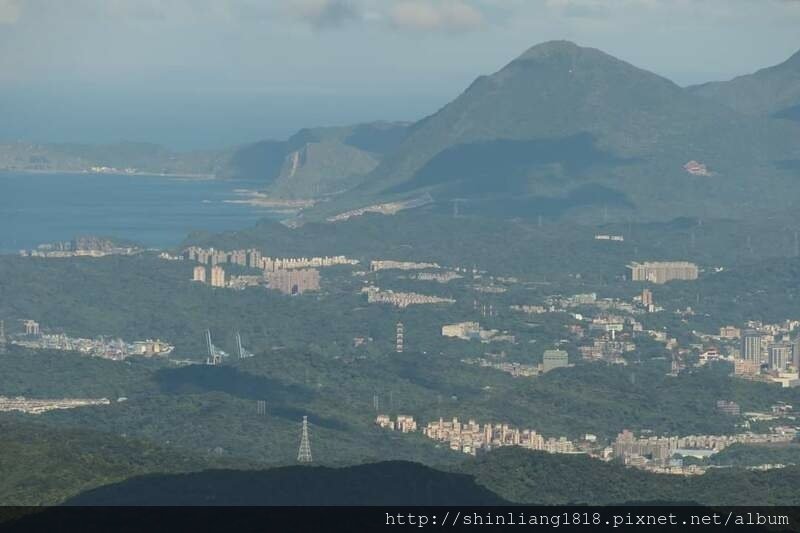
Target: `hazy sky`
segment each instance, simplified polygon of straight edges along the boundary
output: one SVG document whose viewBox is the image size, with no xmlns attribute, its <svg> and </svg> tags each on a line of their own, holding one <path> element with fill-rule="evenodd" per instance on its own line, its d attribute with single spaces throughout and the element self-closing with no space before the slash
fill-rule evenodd
<svg viewBox="0 0 800 533">
<path fill-rule="evenodd" d="M 231 144 L 259 138 L 284 136 L 303 126 L 338 124 L 374 119 L 413 120 L 430 113 L 458 94 L 478 75 L 493 72 L 532 45 L 550 39 L 567 39 L 600 49 L 685 85 L 715 79 L 725 79 L 782 61 L 800 48 L 800 0 L 0 0 L 0 139 L 107 142 L 123 139 L 161 142 L 182 148 Z"/>
</svg>

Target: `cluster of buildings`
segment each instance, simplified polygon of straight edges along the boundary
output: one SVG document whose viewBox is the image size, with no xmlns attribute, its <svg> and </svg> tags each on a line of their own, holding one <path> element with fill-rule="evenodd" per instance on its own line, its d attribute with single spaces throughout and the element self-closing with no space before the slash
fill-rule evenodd
<svg viewBox="0 0 800 533">
<path fill-rule="evenodd" d="M 741 415 L 741 408 L 739 404 L 735 402 L 726 400 L 718 400 L 716 404 L 716 408 L 719 413 L 729 416 L 737 416 L 737 417 Z"/>
<path fill-rule="evenodd" d="M 119 339 L 105 339 L 101 337 L 97 339 L 77 338 L 69 337 L 63 334 L 42 334 L 38 323 L 31 320 L 23 321 L 25 328 L 25 335 L 11 336 L 10 343 L 19 346 L 30 349 L 41 350 L 74 351 L 88 356 L 120 361 L 132 356 L 147 357 L 166 357 L 174 350 L 174 346 L 160 340 L 146 340 L 129 343 Z"/>
<path fill-rule="evenodd" d="M 565 437 L 553 438 L 546 438 L 531 429 L 521 429 L 512 427 L 507 424 L 495 424 L 489 423 L 482 425 L 470 420 L 466 423 L 462 423 L 456 418 L 445 420 L 441 418 L 437 421 L 428 423 L 422 431 L 425 436 L 436 441 L 447 443 L 450 449 L 475 456 L 479 450 L 485 451 L 506 446 L 518 446 L 533 450 L 545 451 L 551 453 L 577 453 L 574 443 Z"/>
<path fill-rule="evenodd" d="M 574 443 L 565 437 L 553 438 L 546 438 L 531 429 L 520 429 L 504 424 L 489 424 L 481 425 L 472 420 L 462 424 L 457 418 L 446 420 L 441 418 L 437 421 L 428 423 L 421 432 L 430 439 L 447 444 L 450 449 L 475 456 L 479 451 L 486 451 L 505 446 L 519 446 L 534 450 L 545 451 L 551 453 L 583 453 L 576 449 Z M 383 414 L 376 417 L 376 424 L 382 428 L 408 433 L 417 431 L 417 424 L 411 416 L 400 415 L 394 421 L 387 415 Z"/>
<path fill-rule="evenodd" d="M 599 311 L 608 312 L 614 311 L 632 314 L 641 314 L 647 312 L 654 312 L 663 311 L 662 307 L 656 306 L 652 290 L 645 288 L 640 295 L 634 297 L 632 302 L 622 300 L 614 298 L 598 298 L 597 293 L 589 293 L 577 294 L 569 296 L 553 295 L 546 297 L 543 304 L 510 305 L 510 310 L 531 314 L 543 314 L 550 313 L 571 312 L 577 308 L 590 307 Z M 573 313 L 576 319 L 583 320 L 582 315 Z"/>
<path fill-rule="evenodd" d="M 208 269 L 203 265 L 199 265 L 193 268 L 193 281 L 200 283 L 208 283 L 214 287 L 226 287 L 226 274 L 222 266 L 216 265 Z"/>
<path fill-rule="evenodd" d="M 422 427 L 422 434 L 433 440 L 444 443 L 452 450 L 472 455 L 505 446 L 518 446 L 532 450 L 568 454 L 585 453 L 594 458 L 606 461 L 617 460 L 628 466 L 659 473 L 686 475 L 704 474 L 708 466 L 683 465 L 683 457 L 707 458 L 735 444 L 755 445 L 772 444 L 788 444 L 797 438 L 797 428 L 782 426 L 773 428 L 771 433 L 743 433 L 732 435 L 657 436 L 650 434 L 638 436 L 628 430 L 623 430 L 609 446 L 598 442 L 597 436 L 587 434 L 581 440 L 573 441 L 565 437 L 546 438 L 532 429 L 519 429 L 506 424 L 489 423 L 482 425 L 473 420 L 463 423 L 457 418 L 449 420 L 441 418 Z M 417 431 L 417 422 L 409 415 L 400 415 L 394 421 L 387 414 L 377 416 L 376 423 L 381 428 L 408 433 Z"/>
<path fill-rule="evenodd" d="M 226 251 L 193 247 L 184 250 L 184 258 L 201 263 L 193 269 L 193 282 L 207 283 L 214 287 L 242 289 L 247 287 L 265 285 L 269 288 L 286 294 L 293 295 L 320 289 L 320 272 L 315 267 L 356 264 L 357 260 L 352 260 L 343 256 L 302 258 L 276 258 L 264 257 L 258 249 Z M 252 275 L 242 275 L 226 278 L 226 272 L 221 265 L 226 263 L 263 270 L 262 276 Z"/>
<path fill-rule="evenodd" d="M 11 397 L 0 396 L 0 412 L 18 411 L 28 414 L 41 414 L 48 411 L 98 405 L 109 405 L 110 401 L 106 398 L 96 399 L 29 399 L 20 396 L 11 398 Z"/>
<path fill-rule="evenodd" d="M 309 268 L 293 269 L 265 270 L 262 276 L 245 275 L 233 276 L 226 279 L 226 272 L 219 264 L 210 268 L 210 276 L 207 276 L 207 267 L 198 264 L 193 271 L 193 281 L 201 283 L 208 283 L 213 287 L 239 289 L 264 285 L 270 289 L 276 290 L 284 294 L 291 295 L 301 294 L 310 291 L 318 291 L 320 287 L 320 275 L 318 270 Z"/>
<path fill-rule="evenodd" d="M 624 242 L 624 237 L 621 235 L 598 234 L 597 234 L 594 237 L 595 240 L 604 241 Z"/>
<path fill-rule="evenodd" d="M 375 286 L 368 286 L 361 289 L 362 294 L 366 294 L 368 303 L 386 303 L 401 308 L 405 308 L 411 305 L 440 304 L 451 304 L 455 303 L 455 299 L 420 294 L 408 292 L 395 292 L 391 290 L 383 291 Z"/>
<path fill-rule="evenodd" d="M 479 340 L 484 343 L 493 342 L 515 342 L 515 337 L 507 332 L 501 332 L 495 329 L 489 330 L 483 330 L 478 322 L 468 321 L 459 323 L 443 325 L 441 329 L 441 334 L 445 337 L 458 338 L 464 340 Z"/>
<path fill-rule="evenodd" d="M 417 431 L 417 424 L 413 417 L 409 415 L 397 415 L 396 419 L 393 421 L 389 415 L 381 414 L 376 419 L 376 424 L 383 429 L 387 429 L 404 433 L 409 433 Z"/>
<path fill-rule="evenodd" d="M 583 359 L 593 361 L 605 361 L 609 363 L 620 364 L 626 364 L 623 355 L 636 349 L 636 344 L 630 341 L 614 340 L 602 337 L 592 339 L 591 344 L 579 346 L 578 349 Z"/>
<path fill-rule="evenodd" d="M 683 467 L 681 457 L 689 456 L 699 458 L 705 458 L 717 453 L 734 444 L 786 444 L 792 442 L 798 435 L 794 428 L 781 427 L 768 434 L 745 433 L 719 436 L 709 435 L 695 435 L 682 437 L 670 436 L 637 436 L 629 430 L 623 430 L 611 445 L 611 457 L 622 461 L 627 465 L 648 470 L 655 470 L 666 473 L 679 473 L 683 474 L 702 473 L 706 470 L 700 466 L 688 470 Z"/>
<path fill-rule="evenodd" d="M 441 272 L 442 273 L 434 272 L 423 272 L 416 274 L 415 279 L 422 281 L 435 281 L 441 283 L 447 283 L 453 280 L 462 278 L 462 276 L 454 272 L 451 271 Z"/>
<path fill-rule="evenodd" d="M 435 263 L 400 261 L 388 260 L 374 260 L 370 262 L 370 271 L 375 272 L 383 270 L 414 270 L 439 269 L 442 267 L 436 263 Z"/>
<path fill-rule="evenodd" d="M 538 364 L 527 364 L 497 360 L 498 356 L 492 356 L 492 359 L 480 358 L 472 358 L 462 359 L 463 364 L 476 365 L 485 368 L 490 368 L 511 374 L 514 377 L 533 377 L 538 376 L 559 368 L 564 368 L 574 366 L 569 363 L 569 357 L 567 352 L 563 350 L 553 349 L 543 351 L 542 363 Z M 504 358 L 506 353 L 502 352 L 499 358 Z"/>
<path fill-rule="evenodd" d="M 793 337 L 800 328 L 800 321 L 789 320 L 778 324 L 766 324 L 756 321 L 750 321 L 742 328 L 727 326 L 720 328 L 719 335 L 697 335 L 703 340 L 718 343 L 725 349 L 734 363 L 734 374 L 739 377 L 780 383 L 784 387 L 800 386 L 800 336 Z"/>
<path fill-rule="evenodd" d="M 141 248 L 131 245 L 120 245 L 108 239 L 91 236 L 79 236 L 70 241 L 38 245 L 37 249 L 27 250 L 20 250 L 19 255 L 23 257 L 54 258 L 87 257 L 101 257 L 109 255 L 133 255 L 143 252 Z"/>
<path fill-rule="evenodd" d="M 93 173 L 104 174 L 137 174 L 137 169 L 131 167 L 127 167 L 123 169 L 119 169 L 115 167 L 101 166 L 93 166 L 89 168 L 89 171 Z"/>
<path fill-rule="evenodd" d="M 642 263 L 634 262 L 627 266 L 631 271 L 631 280 L 649 282 L 659 284 L 663 284 L 673 280 L 697 280 L 699 273 L 698 265 L 688 262 L 682 261 L 680 262 L 646 262 Z"/>
<path fill-rule="evenodd" d="M 484 358 L 470 358 L 461 360 L 464 364 L 475 365 L 485 368 L 490 368 L 504 372 L 509 374 L 513 377 L 534 377 L 541 374 L 541 365 L 525 364 L 515 362 L 499 361 L 494 361 Z"/>
<path fill-rule="evenodd" d="M 267 271 L 265 275 L 268 288 L 279 291 L 284 294 L 292 295 L 299 294 L 310 291 L 318 291 L 320 288 L 320 275 L 318 270 L 309 268 L 307 269 L 298 269 Z"/>
<path fill-rule="evenodd" d="M 194 261 L 204 265 L 214 266 L 227 263 L 268 271 L 327 267 L 341 265 L 356 265 L 359 261 L 343 256 L 337 256 L 286 258 L 275 258 L 264 256 L 260 250 L 254 249 L 242 249 L 230 251 L 218 250 L 211 248 L 189 247 L 182 252 L 184 259 Z"/>
</svg>

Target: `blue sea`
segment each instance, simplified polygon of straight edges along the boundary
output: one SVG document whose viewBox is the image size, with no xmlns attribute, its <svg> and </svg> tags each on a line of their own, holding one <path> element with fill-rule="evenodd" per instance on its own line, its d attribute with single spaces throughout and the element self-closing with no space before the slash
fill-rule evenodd
<svg viewBox="0 0 800 533">
<path fill-rule="evenodd" d="M 33 248 L 40 244 L 69 240 L 78 235 L 95 235 L 129 239 L 150 247 L 167 248 L 179 245 L 190 232 L 197 230 L 217 232 L 247 228 L 263 217 L 280 218 L 284 215 L 240 203 L 225 202 L 244 198 L 234 190 L 253 185 L 227 181 L 188 179 L 171 177 L 83 174 L 43 174 L 0 172 L 0 252 L 4 253 Z"/>
</svg>

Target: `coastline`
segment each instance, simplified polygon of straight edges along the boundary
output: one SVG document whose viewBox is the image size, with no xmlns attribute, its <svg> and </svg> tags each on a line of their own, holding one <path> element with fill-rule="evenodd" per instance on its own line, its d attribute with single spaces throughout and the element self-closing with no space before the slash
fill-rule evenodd
<svg viewBox="0 0 800 533">
<path fill-rule="evenodd" d="M 245 204 L 254 207 L 283 210 L 288 213 L 293 211 L 298 212 L 306 208 L 313 206 L 318 202 L 312 199 L 302 199 L 292 200 L 271 198 L 265 193 L 247 189 L 234 189 L 234 194 L 245 198 L 233 200 L 224 200 L 223 203 L 238 204 Z"/>
<path fill-rule="evenodd" d="M 14 173 L 21 174 L 43 174 L 47 175 L 52 174 L 79 175 L 104 176 L 104 175 L 117 176 L 148 177 L 182 178 L 189 180 L 212 180 L 219 179 L 213 174 L 170 173 L 145 172 L 141 171 L 134 172 L 116 171 L 95 172 L 85 169 L 30 169 L 0 168 L 0 174 L 10 174 Z"/>
</svg>

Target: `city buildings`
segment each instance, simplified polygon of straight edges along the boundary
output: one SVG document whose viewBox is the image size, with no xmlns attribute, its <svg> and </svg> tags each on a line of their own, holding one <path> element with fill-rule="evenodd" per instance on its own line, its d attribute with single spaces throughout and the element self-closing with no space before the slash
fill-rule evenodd
<svg viewBox="0 0 800 533">
<path fill-rule="evenodd" d="M 515 343 L 516 339 L 514 335 L 510 335 L 507 330 L 502 332 L 496 329 L 489 330 L 481 329 L 479 323 L 475 322 L 463 322 L 459 323 L 446 325 L 442 326 L 442 336 L 462 339 L 463 340 L 479 340 L 484 343 L 497 342 L 508 342 Z"/>
<path fill-rule="evenodd" d="M 568 352 L 561 350 L 545 350 L 543 355 L 542 372 L 546 373 L 554 369 L 569 366 L 568 359 Z"/>
<path fill-rule="evenodd" d="M 747 361 L 760 364 L 762 361 L 762 337 L 760 333 L 753 329 L 746 329 L 741 334 L 741 342 L 740 357 Z"/>
<path fill-rule="evenodd" d="M 57 399 L 28 399 L 21 396 L 12 398 L 3 396 L 0 396 L 0 412 L 16 411 L 35 415 L 44 413 L 51 410 L 70 409 L 79 407 L 99 405 L 109 405 L 110 401 L 106 398 L 94 399 L 71 399 L 67 398 Z"/>
<path fill-rule="evenodd" d="M 654 304 L 653 295 L 651 290 L 647 288 L 642 290 L 641 299 L 642 306 L 646 309 L 651 312 L 654 308 Z"/>
<path fill-rule="evenodd" d="M 612 445 L 613 457 L 623 460 L 626 465 L 649 469 L 667 466 L 674 455 L 684 456 L 707 457 L 721 451 L 734 444 L 748 444 L 789 443 L 797 436 L 795 431 L 783 431 L 777 427 L 774 432 L 765 434 L 745 433 L 730 435 L 692 435 L 683 437 L 669 436 L 654 436 L 650 435 L 637 437 L 629 430 L 622 431 Z"/>
<path fill-rule="evenodd" d="M 220 265 L 216 265 L 211 268 L 211 286 L 216 287 L 225 287 L 225 271 Z"/>
<path fill-rule="evenodd" d="M 320 278 L 319 271 L 315 269 L 293 269 L 289 270 L 281 270 L 267 271 L 265 275 L 269 289 L 277 290 L 284 294 L 292 295 L 299 294 L 310 291 L 318 291 L 320 287 Z"/>
<path fill-rule="evenodd" d="M 397 415 L 396 420 L 392 420 L 389 415 L 381 414 L 376 419 L 376 424 L 383 429 L 389 429 L 394 431 L 398 431 L 402 433 L 409 433 L 417 431 L 417 424 L 413 417 L 409 415 Z"/>
<path fill-rule="evenodd" d="M 11 344 L 34 350 L 46 350 L 73 351 L 85 355 L 120 361 L 130 356 L 155 357 L 162 357 L 167 356 L 174 350 L 174 346 L 160 340 L 154 340 L 136 341 L 132 343 L 128 343 L 120 339 L 107 339 L 103 338 L 93 339 L 69 337 L 63 334 L 35 334 L 10 339 Z"/>
<path fill-rule="evenodd" d="M 485 358 L 468 358 L 461 361 L 466 364 L 475 365 L 486 368 L 492 368 L 509 374 L 513 377 L 533 377 L 538 376 L 541 372 L 541 365 L 524 364 L 516 362 L 496 361 L 492 361 Z"/>
<path fill-rule="evenodd" d="M 275 258 L 264 256 L 260 250 L 254 249 L 225 251 L 212 248 L 190 247 L 183 250 L 183 257 L 188 260 L 195 261 L 203 265 L 213 265 L 229 263 L 267 271 L 326 267 L 340 265 L 357 265 L 358 261 L 342 256 L 306 257 L 292 258 Z"/>
<path fill-rule="evenodd" d="M 786 342 L 782 342 L 768 345 L 768 361 L 770 371 L 781 372 L 787 370 L 787 367 L 793 364 L 793 344 Z"/>
<path fill-rule="evenodd" d="M 30 336 L 38 336 L 40 333 L 40 327 L 39 323 L 32 320 L 26 320 L 23 322 L 25 330 L 25 335 Z"/>
<path fill-rule="evenodd" d="M 606 241 L 624 242 L 624 237 L 621 235 L 596 234 L 594 237 L 595 240 Z"/>
<path fill-rule="evenodd" d="M 520 429 L 512 427 L 507 424 L 495 424 L 489 423 L 481 425 L 470 419 L 466 424 L 459 422 L 458 417 L 448 421 L 441 418 L 436 422 L 431 422 L 422 430 L 424 435 L 431 439 L 447 443 L 450 449 L 472 455 L 476 455 L 478 451 L 507 446 L 519 446 L 534 450 L 545 451 L 551 453 L 577 453 L 574 443 L 565 437 L 553 438 L 546 438 L 531 429 Z"/>
<path fill-rule="evenodd" d="M 415 279 L 422 281 L 435 281 L 441 283 L 447 283 L 453 280 L 462 278 L 463 277 L 451 271 L 447 271 L 442 273 L 436 273 L 422 272 L 416 275 Z"/>
<path fill-rule="evenodd" d="M 61 242 L 39 245 L 35 250 L 20 250 L 19 254 L 23 257 L 54 258 L 85 257 L 103 257 L 109 255 L 133 255 L 143 252 L 140 247 L 119 245 L 110 240 L 91 236 L 80 236 L 68 242 Z"/>
<path fill-rule="evenodd" d="M 439 264 L 433 263 L 401 261 L 385 260 L 375 260 L 370 262 L 370 271 L 375 272 L 382 270 L 394 269 L 403 270 L 412 270 L 435 269 L 441 268 Z"/>
<path fill-rule="evenodd" d="M 206 283 L 206 266 L 196 266 L 193 270 L 193 281 L 201 283 Z"/>
<path fill-rule="evenodd" d="M 724 326 L 720 328 L 719 337 L 723 339 L 739 339 L 741 334 L 740 329 L 733 326 Z"/>
<path fill-rule="evenodd" d="M 730 401 L 724 400 L 719 400 L 716 404 L 717 411 L 723 414 L 731 416 L 741 416 L 741 409 L 738 403 Z"/>
<path fill-rule="evenodd" d="M 447 337 L 452 337 L 467 340 L 475 339 L 480 337 L 481 328 L 479 322 L 462 322 L 460 323 L 442 325 L 441 332 L 442 336 Z"/>
<path fill-rule="evenodd" d="M 368 303 L 385 303 L 393 305 L 400 308 L 404 308 L 411 305 L 450 304 L 456 303 L 454 299 L 438 297 L 415 293 L 407 292 L 395 292 L 391 290 L 382 291 L 379 287 L 372 286 L 361 288 L 362 294 L 366 294 Z"/>
<path fill-rule="evenodd" d="M 734 361 L 734 375 L 742 377 L 749 377 L 757 375 L 760 373 L 761 365 L 760 361 L 755 361 L 743 359 L 738 359 Z"/>
<path fill-rule="evenodd" d="M 648 262 L 642 263 L 634 262 L 627 266 L 631 271 L 631 281 L 642 281 L 660 284 L 666 283 L 673 280 L 694 280 L 698 278 L 699 269 L 695 264 L 688 262 Z"/>
</svg>

